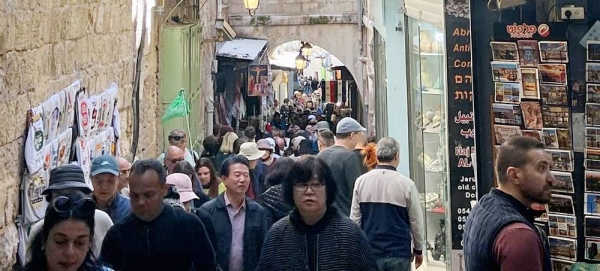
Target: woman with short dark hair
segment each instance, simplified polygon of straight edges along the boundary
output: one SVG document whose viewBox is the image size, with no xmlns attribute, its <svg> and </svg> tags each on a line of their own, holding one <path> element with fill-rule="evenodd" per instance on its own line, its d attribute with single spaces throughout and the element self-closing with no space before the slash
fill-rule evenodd
<svg viewBox="0 0 600 271">
<path fill-rule="evenodd" d="M 290 205 L 285 202 L 283 198 L 283 191 L 282 182 L 284 182 L 293 166 L 295 160 L 288 157 L 281 157 L 275 161 L 270 170 L 267 174 L 265 180 L 270 187 L 259 198 L 259 202 L 270 212 L 272 224 L 276 222 L 282 218 L 288 215 L 291 210 L 293 205 Z"/>
<path fill-rule="evenodd" d="M 73 270 L 92 271 L 111 270 L 96 263 L 91 248 L 94 232 L 94 217 L 96 206 L 93 200 L 87 196 L 83 197 L 74 194 L 70 194 L 66 196 L 55 197 L 47 208 L 42 231 L 35 236 L 29 251 L 30 260 L 22 270 L 31 271 Z"/>
<path fill-rule="evenodd" d="M 272 226 L 268 233 L 264 243 L 260 261 L 256 270 L 266 271 L 285 270 L 307 270 L 314 271 L 323 270 L 372 271 L 377 270 L 375 259 L 368 242 L 361 230 L 345 216 L 339 213 L 332 205 L 335 199 L 337 187 L 333 180 L 331 171 L 325 163 L 314 155 L 302 157 L 295 162 L 286 180 L 283 184 L 284 200 L 294 208 L 290 215 L 280 220 Z"/>
</svg>

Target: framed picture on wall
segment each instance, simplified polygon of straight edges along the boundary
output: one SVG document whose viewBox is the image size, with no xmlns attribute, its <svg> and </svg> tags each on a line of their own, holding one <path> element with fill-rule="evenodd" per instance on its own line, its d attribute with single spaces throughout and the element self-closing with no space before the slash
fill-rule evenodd
<svg viewBox="0 0 600 271">
<path fill-rule="evenodd" d="M 506 61 L 515 62 L 519 61 L 519 56 L 517 46 L 517 44 L 513 42 L 491 42 L 490 45 L 492 50 L 493 60 L 496 61 Z"/>
<path fill-rule="evenodd" d="M 539 44 L 540 58 L 542 62 L 550 62 L 567 63 L 569 62 L 567 41 L 540 41 Z"/>
<path fill-rule="evenodd" d="M 595 62 L 600 61 L 600 41 L 588 40 L 587 43 L 587 61 L 590 61 Z"/>
<path fill-rule="evenodd" d="M 556 84 L 566 85 L 568 81 L 567 80 L 567 73 L 566 64 L 541 64 L 538 65 L 541 77 L 541 83 Z"/>
<path fill-rule="evenodd" d="M 534 68 L 520 68 L 521 86 L 521 97 L 525 99 L 540 99 L 539 88 L 539 83 L 538 70 Z"/>
</svg>

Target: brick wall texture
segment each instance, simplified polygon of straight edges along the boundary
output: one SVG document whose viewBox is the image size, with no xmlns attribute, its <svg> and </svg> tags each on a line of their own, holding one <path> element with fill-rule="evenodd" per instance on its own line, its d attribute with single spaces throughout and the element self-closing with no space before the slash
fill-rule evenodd
<svg viewBox="0 0 600 271">
<path fill-rule="evenodd" d="M 19 170 L 27 109 L 38 105 L 76 79 L 80 79 L 90 94 L 100 93 L 114 81 L 119 87 L 120 92 L 119 99 L 122 131 L 121 152 L 127 155 L 131 145 L 133 119 L 131 106 L 132 86 L 135 68 L 135 20 L 132 16 L 133 2 L 140 0 L 16 0 L 12 1 L 0 1 L 0 162 L 0 248 L 0 270 L 10 270 L 16 261 L 18 238 L 15 222 L 19 206 Z M 142 100 L 138 157 L 155 157 L 158 152 L 157 136 L 161 125 L 156 120 L 160 113 L 157 99 L 158 89 L 156 32 L 151 34 L 152 43 L 146 46 L 141 82 Z"/>
</svg>

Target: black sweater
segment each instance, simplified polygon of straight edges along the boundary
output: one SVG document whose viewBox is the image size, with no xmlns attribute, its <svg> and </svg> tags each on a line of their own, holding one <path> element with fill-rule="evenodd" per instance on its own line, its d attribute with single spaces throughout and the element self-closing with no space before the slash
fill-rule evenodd
<svg viewBox="0 0 600 271">
<path fill-rule="evenodd" d="M 103 242 L 100 259 L 116 270 L 170 270 L 174 271 L 205 270 L 216 270 L 215 254 L 212 248 L 204 226 L 198 217 L 181 209 L 172 207 L 164 204 L 164 209 L 158 217 L 150 222 L 145 222 L 139 219 L 132 213 L 119 221 L 108 231 Z"/>
<path fill-rule="evenodd" d="M 286 270 L 303 271 L 307 270 L 330 271 L 342 270 L 347 271 L 377 271 L 376 261 L 366 238 L 360 229 L 346 217 L 338 213 L 334 208 L 330 208 L 319 222 L 311 227 L 303 223 L 297 210 L 293 211 L 289 216 L 282 219 L 273 225 L 267 234 L 258 266 L 255 270 L 266 271 L 275 271 Z M 313 245 L 308 245 L 309 241 Z M 311 238 L 307 239 L 310 234 Z"/>
</svg>

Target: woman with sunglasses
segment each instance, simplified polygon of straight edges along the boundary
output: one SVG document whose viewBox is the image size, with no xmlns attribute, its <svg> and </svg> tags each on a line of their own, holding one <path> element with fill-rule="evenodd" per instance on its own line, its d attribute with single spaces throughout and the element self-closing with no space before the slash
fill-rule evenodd
<svg viewBox="0 0 600 271">
<path fill-rule="evenodd" d="M 96 263 L 91 247 L 94 234 L 94 215 L 96 207 L 95 204 L 91 198 L 78 196 L 74 194 L 70 194 L 66 196 L 60 196 L 52 200 L 46 211 L 45 222 L 41 233 L 35 236 L 29 251 L 31 261 L 27 263 L 23 270 L 32 271 L 91 271 L 112 270 Z"/>
<path fill-rule="evenodd" d="M 271 227 L 265 239 L 259 264 L 256 270 L 267 271 L 291 270 L 312 271 L 338 270 L 353 271 L 377 271 L 376 261 L 369 244 L 361 229 L 347 217 L 339 213 L 332 205 L 335 199 L 337 187 L 333 179 L 331 171 L 325 163 L 314 155 L 301 157 L 293 166 L 286 180 L 283 184 L 283 193 L 285 201 L 294 208 L 290 215 L 280 220 Z"/>
</svg>

